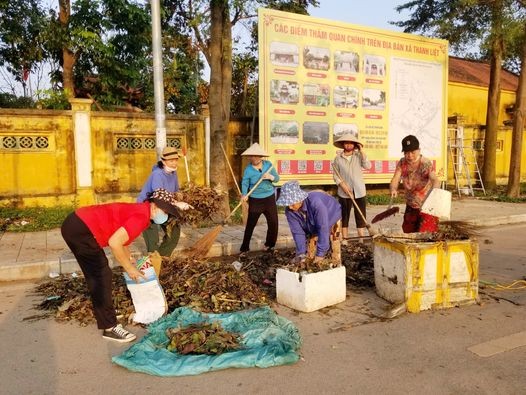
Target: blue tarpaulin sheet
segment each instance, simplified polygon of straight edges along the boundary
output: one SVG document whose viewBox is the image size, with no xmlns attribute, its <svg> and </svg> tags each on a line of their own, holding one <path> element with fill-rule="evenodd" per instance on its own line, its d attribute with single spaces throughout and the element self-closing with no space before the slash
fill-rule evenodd
<svg viewBox="0 0 526 395">
<path fill-rule="evenodd" d="M 239 368 L 258 367 L 262 368 L 295 363 L 299 358 L 298 351 L 301 345 L 301 337 L 298 330 L 292 322 L 278 315 L 271 309 L 267 307 L 230 313 L 218 314 L 201 313 L 186 307 L 182 307 L 175 310 L 170 314 L 149 325 L 147 335 L 120 355 L 113 357 L 113 362 L 132 371 L 145 373 L 160 376 L 173 376 L 196 375 L 206 372 L 230 368 Z M 184 355 L 166 350 L 169 341 L 165 329 L 177 327 L 186 327 L 192 324 L 215 322 L 219 321 L 225 331 L 241 334 L 242 349 L 217 355 L 200 355 L 188 354 Z"/>
</svg>

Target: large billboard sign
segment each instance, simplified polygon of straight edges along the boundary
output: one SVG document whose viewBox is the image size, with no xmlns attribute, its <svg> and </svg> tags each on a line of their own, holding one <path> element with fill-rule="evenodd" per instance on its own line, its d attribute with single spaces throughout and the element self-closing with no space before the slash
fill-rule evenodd
<svg viewBox="0 0 526 395">
<path fill-rule="evenodd" d="M 356 133 L 373 165 L 371 169 L 364 171 L 367 183 L 389 182 L 401 155 L 401 139 L 410 133 L 418 137 L 423 154 L 434 162 L 438 174 L 443 180 L 446 175 L 447 92 L 448 48 L 447 41 L 348 24 L 266 9 L 259 9 L 259 142 L 269 153 L 281 177 L 281 182 L 296 179 L 307 185 L 332 184 L 331 162 L 337 151 L 332 142 L 345 133 Z"/>
</svg>

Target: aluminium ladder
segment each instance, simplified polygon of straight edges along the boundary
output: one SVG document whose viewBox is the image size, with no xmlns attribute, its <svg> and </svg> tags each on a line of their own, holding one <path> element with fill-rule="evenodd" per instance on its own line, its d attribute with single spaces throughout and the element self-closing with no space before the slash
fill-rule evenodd
<svg viewBox="0 0 526 395">
<path fill-rule="evenodd" d="M 475 191 L 481 191 L 484 195 L 486 194 L 475 152 L 472 139 L 464 139 L 464 129 L 462 125 L 449 129 L 448 144 L 448 149 L 454 174 L 455 184 L 459 198 L 462 194 L 475 196 Z"/>
</svg>

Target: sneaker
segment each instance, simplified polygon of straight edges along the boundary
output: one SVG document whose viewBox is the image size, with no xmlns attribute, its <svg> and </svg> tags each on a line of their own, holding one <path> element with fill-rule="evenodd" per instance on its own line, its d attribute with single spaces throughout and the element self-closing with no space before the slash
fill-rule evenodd
<svg viewBox="0 0 526 395">
<path fill-rule="evenodd" d="M 123 328 L 121 324 L 119 324 L 111 328 L 103 331 L 103 338 L 114 341 L 124 343 L 133 341 L 136 339 L 136 335 L 127 331 Z"/>
<path fill-rule="evenodd" d="M 265 247 L 264 251 L 267 253 L 274 254 L 276 250 L 275 249 L 274 247 Z"/>
<path fill-rule="evenodd" d="M 238 257 L 241 258 L 239 259 L 246 258 L 248 256 L 248 252 L 247 251 L 243 251 L 241 252 L 240 252 Z"/>
</svg>

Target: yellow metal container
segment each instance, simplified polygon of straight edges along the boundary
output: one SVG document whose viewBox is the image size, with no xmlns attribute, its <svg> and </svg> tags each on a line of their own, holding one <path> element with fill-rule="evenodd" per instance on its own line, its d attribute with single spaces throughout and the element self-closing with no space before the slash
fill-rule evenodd
<svg viewBox="0 0 526 395">
<path fill-rule="evenodd" d="M 415 313 L 423 310 L 445 308 L 474 303 L 478 297 L 479 255 L 479 249 L 477 240 L 458 240 L 434 242 L 405 241 L 394 239 L 377 239 L 374 243 L 374 268 L 376 291 L 378 295 L 394 304 L 405 303 L 407 311 Z"/>
</svg>

